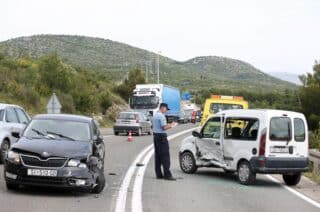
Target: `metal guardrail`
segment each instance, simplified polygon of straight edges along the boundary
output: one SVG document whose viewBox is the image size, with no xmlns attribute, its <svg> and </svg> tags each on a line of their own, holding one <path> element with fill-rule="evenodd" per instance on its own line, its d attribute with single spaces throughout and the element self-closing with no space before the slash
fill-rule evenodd
<svg viewBox="0 0 320 212">
<path fill-rule="evenodd" d="M 316 174 L 320 174 L 320 152 L 314 149 L 310 149 L 312 150 L 309 150 L 309 161 L 311 162 L 312 172 Z"/>
</svg>

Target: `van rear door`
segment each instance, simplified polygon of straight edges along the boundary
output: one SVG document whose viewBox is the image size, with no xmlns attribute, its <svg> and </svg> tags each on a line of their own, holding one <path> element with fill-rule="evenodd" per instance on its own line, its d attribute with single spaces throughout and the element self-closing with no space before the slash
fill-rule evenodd
<svg viewBox="0 0 320 212">
<path fill-rule="evenodd" d="M 273 116 L 270 118 L 269 129 L 269 135 L 267 139 L 266 149 L 265 154 L 266 157 L 307 157 L 307 152 L 306 129 L 306 124 L 304 119 L 298 118 L 293 117 L 295 116 L 290 116 L 286 114 L 282 114 L 279 116 Z"/>
</svg>

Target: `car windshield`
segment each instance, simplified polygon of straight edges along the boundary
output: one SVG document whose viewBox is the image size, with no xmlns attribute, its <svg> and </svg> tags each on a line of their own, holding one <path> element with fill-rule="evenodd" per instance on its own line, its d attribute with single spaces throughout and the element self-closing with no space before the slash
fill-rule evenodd
<svg viewBox="0 0 320 212">
<path fill-rule="evenodd" d="M 159 101 L 158 97 L 154 96 L 133 96 L 130 101 L 130 107 L 133 109 L 140 109 L 153 108 L 157 108 Z"/>
<path fill-rule="evenodd" d="M 124 119 L 135 120 L 136 118 L 136 114 L 132 113 L 120 113 L 118 117 L 118 119 Z"/>
<path fill-rule="evenodd" d="M 243 106 L 238 104 L 233 104 L 217 103 L 212 103 L 210 106 L 210 112 L 213 113 L 217 113 L 221 111 L 235 109 L 243 109 Z"/>
<path fill-rule="evenodd" d="M 85 141 L 89 141 L 91 138 L 90 127 L 88 123 L 78 122 L 74 121 L 56 120 L 32 120 L 24 132 L 23 136 L 33 138 L 42 138 L 44 137 L 52 139 L 70 140 Z"/>
</svg>

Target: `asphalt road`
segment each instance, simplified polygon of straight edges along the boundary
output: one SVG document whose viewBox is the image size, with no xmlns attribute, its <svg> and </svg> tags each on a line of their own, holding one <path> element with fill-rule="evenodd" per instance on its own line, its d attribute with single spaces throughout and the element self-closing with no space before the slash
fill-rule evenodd
<svg viewBox="0 0 320 212">
<path fill-rule="evenodd" d="M 258 175 L 257 179 L 257 184 L 253 186 L 243 186 L 238 184 L 235 175 L 226 174 L 222 171 L 218 169 L 199 169 L 197 173 L 190 175 L 185 174 L 180 171 L 178 160 L 178 151 L 181 139 L 191 134 L 189 133 L 170 139 L 170 146 L 173 174 L 180 179 L 174 182 L 155 179 L 152 153 L 149 163 L 141 167 L 136 167 L 136 172 L 140 169 L 146 169 L 144 176 L 140 174 L 141 186 L 141 206 L 144 211 L 235 211 L 304 211 L 306 212 L 319 211 L 319 209 L 284 189 L 280 184 L 273 182 L 263 175 Z M 106 188 L 100 195 L 77 193 L 49 189 L 29 188 L 24 188 L 17 191 L 9 191 L 6 189 L 2 174 L 0 176 L 0 212 L 11 212 L 24 211 L 22 212 L 66 211 L 70 212 L 91 211 L 98 212 L 115 211 L 119 198 L 119 189 L 123 186 L 123 181 L 129 168 L 139 153 L 146 147 L 152 144 L 152 136 L 145 135 L 141 137 L 134 136 L 134 142 L 127 142 L 127 136 L 110 136 L 106 135 L 105 140 L 107 151 L 105 163 L 105 173 L 108 184 Z M 125 211 L 139 211 L 139 208 L 132 208 L 139 199 L 135 199 L 133 196 L 139 197 L 139 189 L 135 189 L 136 181 L 139 181 L 139 173 L 133 176 L 130 182 L 129 187 L 126 193 Z M 171 135 L 189 128 L 195 127 L 191 124 L 180 125 L 169 131 Z M 3 166 L 0 164 L 0 174 L 3 173 Z"/>
</svg>

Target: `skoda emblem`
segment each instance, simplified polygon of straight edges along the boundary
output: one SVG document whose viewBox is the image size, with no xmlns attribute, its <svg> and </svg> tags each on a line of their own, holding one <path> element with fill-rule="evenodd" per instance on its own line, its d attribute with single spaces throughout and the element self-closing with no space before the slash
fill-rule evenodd
<svg viewBox="0 0 320 212">
<path fill-rule="evenodd" d="M 42 155 L 42 157 L 46 158 L 49 157 L 49 153 L 47 152 L 43 152 Z"/>
</svg>

